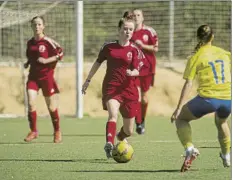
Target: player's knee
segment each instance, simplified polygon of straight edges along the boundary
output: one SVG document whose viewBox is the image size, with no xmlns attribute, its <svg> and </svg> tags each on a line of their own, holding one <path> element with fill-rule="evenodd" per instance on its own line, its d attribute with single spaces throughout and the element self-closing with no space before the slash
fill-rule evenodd
<svg viewBox="0 0 233 180">
<path fill-rule="evenodd" d="M 129 136 L 131 136 L 133 133 L 133 128 L 128 127 L 124 127 L 124 131 L 126 135 L 127 134 Z"/>
<path fill-rule="evenodd" d="M 31 112 L 36 110 L 36 106 L 35 102 L 31 101 L 29 101 L 28 104 L 28 111 L 30 111 Z"/>
<path fill-rule="evenodd" d="M 117 122 L 117 116 L 111 115 L 110 117 L 109 115 L 108 121 Z"/>
<path fill-rule="evenodd" d="M 148 99 L 146 94 L 144 94 L 143 96 L 142 94 L 141 101 L 142 104 L 147 104 L 148 103 Z"/>
<path fill-rule="evenodd" d="M 218 118 L 219 119 L 226 120 L 230 114 L 231 112 L 231 110 L 225 107 L 220 107 L 216 113 L 216 115 Z"/>
<path fill-rule="evenodd" d="M 50 112 L 54 112 L 56 109 L 56 107 L 52 105 L 50 105 L 49 104 L 48 109 Z"/>
</svg>

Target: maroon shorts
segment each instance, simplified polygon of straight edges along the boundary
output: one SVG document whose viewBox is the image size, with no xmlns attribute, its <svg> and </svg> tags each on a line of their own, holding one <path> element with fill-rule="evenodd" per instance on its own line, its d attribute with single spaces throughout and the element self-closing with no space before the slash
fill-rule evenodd
<svg viewBox="0 0 233 180">
<path fill-rule="evenodd" d="M 29 79 L 27 83 L 27 89 L 31 89 L 34 90 L 39 91 L 40 87 L 42 90 L 43 96 L 48 97 L 48 96 L 52 96 L 54 94 L 59 93 L 59 90 L 56 82 L 54 78 L 49 78 L 45 80 L 31 80 Z"/>
<path fill-rule="evenodd" d="M 139 76 L 136 80 L 136 85 L 139 87 L 141 87 L 141 91 L 143 92 L 147 92 L 149 90 L 150 86 L 154 86 L 154 74 L 150 74 L 152 75 L 144 76 Z"/>
<path fill-rule="evenodd" d="M 139 109 L 139 104 L 138 100 L 132 100 L 126 99 L 120 95 L 116 95 L 116 96 L 106 98 L 102 100 L 103 108 L 105 110 L 107 110 L 106 102 L 110 99 L 114 99 L 121 103 L 119 111 L 123 118 L 131 118 L 136 117 L 137 114 Z"/>
</svg>

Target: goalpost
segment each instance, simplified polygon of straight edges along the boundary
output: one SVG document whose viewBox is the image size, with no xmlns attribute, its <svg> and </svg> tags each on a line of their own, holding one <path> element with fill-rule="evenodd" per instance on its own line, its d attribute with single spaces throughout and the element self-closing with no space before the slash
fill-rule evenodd
<svg viewBox="0 0 233 180">
<path fill-rule="evenodd" d="M 76 4 L 76 35 L 77 33 L 76 41 L 76 117 L 81 118 L 79 119 L 83 118 L 83 96 L 81 92 L 83 81 L 83 54 L 84 56 L 83 49 L 83 1 L 78 1 L 74 4 Z"/>
</svg>

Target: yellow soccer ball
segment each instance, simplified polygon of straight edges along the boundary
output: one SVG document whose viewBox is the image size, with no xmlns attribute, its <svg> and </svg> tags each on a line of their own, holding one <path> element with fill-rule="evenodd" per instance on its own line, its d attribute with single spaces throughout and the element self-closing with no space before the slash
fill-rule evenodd
<svg viewBox="0 0 233 180">
<path fill-rule="evenodd" d="M 128 142 L 122 141 L 118 142 L 114 147 L 112 152 L 112 156 L 115 161 L 119 163 L 125 163 L 129 162 L 132 159 L 134 152 L 133 148 Z"/>
</svg>

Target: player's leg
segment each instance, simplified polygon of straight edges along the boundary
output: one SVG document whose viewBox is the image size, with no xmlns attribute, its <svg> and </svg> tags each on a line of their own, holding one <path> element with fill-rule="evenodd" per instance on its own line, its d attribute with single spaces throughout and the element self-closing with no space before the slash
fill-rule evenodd
<svg viewBox="0 0 233 180">
<path fill-rule="evenodd" d="M 185 150 L 186 155 L 185 160 L 182 166 L 181 171 L 183 172 L 189 169 L 193 160 L 199 155 L 199 151 L 195 148 L 194 147 L 192 140 L 192 134 L 191 127 L 189 123 L 192 119 L 193 120 L 197 119 L 209 113 L 215 112 L 216 108 L 206 99 L 199 96 L 197 96 L 191 100 L 186 104 L 182 107 L 182 109 L 176 121 L 177 135 Z"/>
<path fill-rule="evenodd" d="M 58 111 L 58 94 L 53 94 L 50 96 L 46 96 L 44 97 L 46 102 L 47 107 L 49 111 L 53 126 L 54 130 L 54 140 L 53 138 L 54 143 L 60 143 L 62 140 L 62 135 L 60 129 L 60 117 Z"/>
<path fill-rule="evenodd" d="M 117 139 L 121 141 L 126 140 L 126 138 L 132 135 L 133 133 L 134 123 L 134 119 L 137 114 L 138 110 L 140 107 L 140 105 L 138 101 L 127 101 L 127 100 L 121 105 L 120 110 L 120 112 L 123 118 L 123 125 L 117 136 Z"/>
<path fill-rule="evenodd" d="M 141 126 L 142 124 L 142 135 L 145 131 L 145 121 L 148 105 L 149 101 L 148 98 L 148 94 L 145 90 L 144 93 L 142 90 L 141 95 L 142 99 L 141 100 L 141 109 L 142 121 Z"/>
<path fill-rule="evenodd" d="M 231 163 L 230 154 L 230 150 L 231 142 L 230 135 L 231 137 L 230 129 L 228 125 L 227 119 L 231 112 L 231 105 L 230 101 L 221 100 L 221 101 L 225 101 L 224 106 L 221 106 L 217 111 L 215 114 L 215 124 L 217 128 L 218 132 L 218 138 L 221 149 L 220 157 L 222 158 L 224 167 L 230 167 Z"/>
<path fill-rule="evenodd" d="M 123 141 L 125 140 L 126 142 L 126 138 L 129 137 L 133 134 L 134 124 L 134 117 L 132 118 L 123 118 L 123 125 L 120 130 L 117 136 L 117 138 L 119 141 Z"/>
<path fill-rule="evenodd" d="M 54 143 L 60 143 L 62 140 L 62 135 L 60 129 L 60 118 L 58 110 L 58 96 L 59 90 L 57 85 L 53 77 L 51 77 L 46 80 L 40 81 L 41 88 L 43 93 L 48 110 L 49 111 L 53 126 L 54 130 L 54 132 L 53 139 Z"/>
<path fill-rule="evenodd" d="M 176 123 L 177 133 L 179 139 L 185 150 L 185 159 L 183 164 L 181 168 L 181 172 L 184 172 L 188 170 L 191 166 L 192 161 L 199 155 L 199 151 L 194 147 L 192 140 L 192 134 L 191 127 L 189 122 L 192 120 L 197 119 L 197 117 L 195 117 L 189 109 L 187 104 L 183 106 L 180 114 L 175 122 Z"/>
<path fill-rule="evenodd" d="M 154 75 L 150 75 L 148 76 L 144 76 L 140 78 L 141 82 L 140 80 L 141 86 L 141 112 L 142 124 L 141 122 L 142 130 L 142 135 L 145 131 L 145 127 L 147 110 L 149 101 L 148 94 L 148 90 L 149 92 L 150 87 L 153 83 Z"/>
<path fill-rule="evenodd" d="M 36 104 L 36 100 L 38 93 L 38 88 L 39 90 L 37 83 L 34 81 L 28 81 L 27 84 L 27 91 L 28 109 L 28 119 L 29 123 L 30 131 L 24 140 L 24 141 L 29 142 L 38 137 L 37 124 L 37 119 Z"/>
<path fill-rule="evenodd" d="M 106 124 L 106 143 L 104 149 L 106 153 L 107 158 L 110 158 L 112 155 L 112 151 L 114 143 L 114 141 L 116 134 L 116 124 L 119 110 L 120 104 L 116 99 L 109 99 L 106 103 L 107 108 L 108 112 L 108 120 Z"/>
<path fill-rule="evenodd" d="M 143 133 L 143 128 L 141 124 L 142 124 L 142 120 L 141 109 L 141 105 L 138 109 L 138 112 L 135 118 L 136 126 L 136 132 L 139 134 L 143 134 L 144 132 Z M 138 99 L 140 106 L 141 104 L 141 88 L 139 83 L 139 86 L 137 86 L 139 95 L 139 101 Z M 140 81 L 138 82 L 140 83 Z"/>
</svg>

